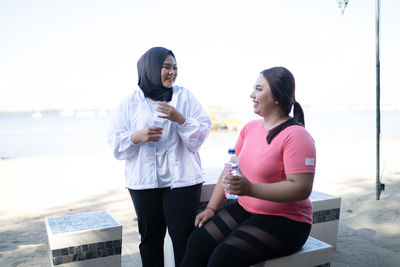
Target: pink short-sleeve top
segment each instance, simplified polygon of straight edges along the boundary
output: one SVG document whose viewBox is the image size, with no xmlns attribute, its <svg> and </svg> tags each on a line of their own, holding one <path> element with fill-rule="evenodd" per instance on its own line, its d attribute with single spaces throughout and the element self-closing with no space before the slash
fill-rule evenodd
<svg viewBox="0 0 400 267">
<path fill-rule="evenodd" d="M 263 119 L 249 122 L 242 129 L 235 146 L 235 151 L 238 156 L 240 169 L 243 174 L 249 181 L 257 183 L 273 183 L 286 180 L 286 174 L 307 173 L 315 173 L 316 152 L 314 140 L 304 127 L 297 125 L 293 125 L 286 128 L 273 138 L 269 145 L 265 139 L 270 130 L 264 130 L 263 123 Z M 274 215 L 282 216 L 297 221 L 312 224 L 312 206 L 309 198 L 305 200 L 293 202 L 276 202 L 259 199 L 247 196 L 239 196 L 238 201 L 241 206 L 250 213 Z"/>
</svg>

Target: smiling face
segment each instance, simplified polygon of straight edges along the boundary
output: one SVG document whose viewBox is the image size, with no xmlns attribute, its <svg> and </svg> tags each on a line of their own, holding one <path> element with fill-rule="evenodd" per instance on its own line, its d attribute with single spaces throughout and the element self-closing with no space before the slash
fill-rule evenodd
<svg viewBox="0 0 400 267">
<path fill-rule="evenodd" d="M 176 79 L 178 73 L 177 64 L 175 59 L 172 55 L 168 54 L 163 64 L 161 71 L 161 80 L 164 87 L 171 88 L 173 85 Z"/>
<path fill-rule="evenodd" d="M 260 74 L 258 77 L 254 86 L 254 89 L 250 96 L 252 98 L 253 102 L 254 113 L 255 113 L 263 117 L 267 117 L 270 114 L 277 109 L 279 109 L 279 105 L 276 104 L 274 99 L 269 85 L 268 82 L 264 76 L 264 75 Z"/>
</svg>

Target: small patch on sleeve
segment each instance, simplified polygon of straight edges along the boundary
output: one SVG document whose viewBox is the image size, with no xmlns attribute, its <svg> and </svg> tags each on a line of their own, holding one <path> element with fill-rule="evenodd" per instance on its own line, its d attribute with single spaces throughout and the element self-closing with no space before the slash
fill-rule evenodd
<svg viewBox="0 0 400 267">
<path fill-rule="evenodd" d="M 315 164 L 315 159 L 313 158 L 305 158 L 305 165 L 308 166 L 314 166 Z"/>
</svg>

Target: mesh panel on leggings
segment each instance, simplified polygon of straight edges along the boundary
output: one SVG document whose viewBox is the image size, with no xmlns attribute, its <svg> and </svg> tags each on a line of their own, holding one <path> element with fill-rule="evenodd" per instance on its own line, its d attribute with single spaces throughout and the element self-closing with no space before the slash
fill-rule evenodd
<svg viewBox="0 0 400 267">
<path fill-rule="evenodd" d="M 222 241 L 225 237 L 225 235 L 224 235 L 213 221 L 208 221 L 204 226 L 204 227 L 211 236 L 218 242 Z"/>
<path fill-rule="evenodd" d="M 248 253 L 250 255 L 256 256 L 265 252 L 265 248 L 269 248 L 275 250 L 280 248 L 284 245 L 282 242 L 267 232 L 255 226 L 248 225 L 244 225 L 237 228 L 238 234 L 230 238 L 223 243 L 230 245 Z"/>
<path fill-rule="evenodd" d="M 218 214 L 220 217 L 229 228 L 231 231 L 235 229 L 237 227 L 237 223 L 231 215 L 225 210 L 221 210 Z"/>
<path fill-rule="evenodd" d="M 227 235 L 237 227 L 237 223 L 231 215 L 225 210 L 221 210 L 216 216 L 215 221 L 210 221 L 205 224 L 204 227 L 211 236 L 218 242 L 222 241 Z"/>
</svg>

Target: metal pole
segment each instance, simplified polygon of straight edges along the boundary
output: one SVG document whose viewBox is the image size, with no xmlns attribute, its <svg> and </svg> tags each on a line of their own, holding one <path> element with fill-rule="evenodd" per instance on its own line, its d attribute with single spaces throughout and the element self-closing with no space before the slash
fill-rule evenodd
<svg viewBox="0 0 400 267">
<path fill-rule="evenodd" d="M 380 0 L 376 0 L 376 58 L 376 200 L 379 200 L 381 192 L 384 190 L 384 184 L 381 184 L 380 179 Z"/>
</svg>

